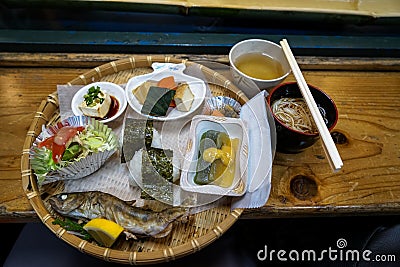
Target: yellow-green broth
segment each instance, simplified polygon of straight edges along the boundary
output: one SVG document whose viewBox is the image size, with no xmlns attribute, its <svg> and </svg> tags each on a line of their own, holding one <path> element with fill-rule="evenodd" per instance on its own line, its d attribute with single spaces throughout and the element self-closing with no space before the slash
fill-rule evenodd
<svg viewBox="0 0 400 267">
<path fill-rule="evenodd" d="M 237 68 L 243 73 L 249 76 L 257 79 L 268 80 L 276 79 L 284 75 L 283 69 L 281 64 L 276 60 L 272 58 L 267 55 L 260 53 L 250 53 L 239 56 L 234 63 Z"/>
</svg>

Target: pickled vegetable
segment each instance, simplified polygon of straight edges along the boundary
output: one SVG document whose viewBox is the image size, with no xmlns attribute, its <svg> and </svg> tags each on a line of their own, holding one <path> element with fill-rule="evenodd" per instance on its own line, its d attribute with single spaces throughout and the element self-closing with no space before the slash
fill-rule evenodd
<svg viewBox="0 0 400 267">
<path fill-rule="evenodd" d="M 214 184 L 224 187 L 228 187 L 232 184 L 235 173 L 235 156 L 239 142 L 239 139 L 230 139 L 227 133 L 211 130 L 209 130 L 202 135 L 200 140 L 197 166 L 196 170 L 196 174 L 194 178 L 194 182 L 199 185 Z"/>
<path fill-rule="evenodd" d="M 222 187 L 228 187 L 232 185 L 235 176 L 236 166 L 235 164 L 236 160 L 236 155 L 235 155 L 238 148 L 239 143 L 239 139 L 235 138 L 236 139 L 231 139 L 231 146 L 223 146 L 222 149 L 224 151 L 230 151 L 230 160 L 224 171 L 221 175 L 218 176 L 218 179 L 215 180 L 214 183 L 215 184 Z"/>
<path fill-rule="evenodd" d="M 230 147 L 226 146 L 222 146 L 225 148 L 228 148 L 228 150 L 217 149 L 216 147 L 212 147 L 205 150 L 204 149 L 203 155 L 203 159 L 208 162 L 212 163 L 213 162 L 217 159 L 220 159 L 225 166 L 227 166 L 231 159 L 231 154 Z"/>
<path fill-rule="evenodd" d="M 230 139 L 228 134 L 223 132 L 222 132 L 218 135 L 217 140 L 217 145 L 218 147 L 222 147 L 224 145 L 228 146 L 232 145 L 230 143 Z"/>
</svg>

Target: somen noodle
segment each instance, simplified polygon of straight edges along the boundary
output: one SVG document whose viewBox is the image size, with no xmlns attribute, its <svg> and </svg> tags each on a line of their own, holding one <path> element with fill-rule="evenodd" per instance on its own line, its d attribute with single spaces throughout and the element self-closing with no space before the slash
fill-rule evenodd
<svg viewBox="0 0 400 267">
<path fill-rule="evenodd" d="M 304 99 L 300 98 L 282 98 L 273 102 L 272 106 L 272 110 L 276 117 L 283 123 L 289 127 L 295 130 L 306 133 L 317 133 L 317 128 L 313 120 L 310 112 Z M 320 106 L 319 108 L 320 112 L 326 123 L 325 112 Z"/>
</svg>

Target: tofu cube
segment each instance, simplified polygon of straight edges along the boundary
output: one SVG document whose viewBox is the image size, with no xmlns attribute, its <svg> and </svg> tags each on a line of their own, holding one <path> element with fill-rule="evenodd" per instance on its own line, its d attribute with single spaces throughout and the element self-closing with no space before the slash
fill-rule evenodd
<svg viewBox="0 0 400 267">
<path fill-rule="evenodd" d="M 110 95 L 104 92 L 100 91 L 100 92 L 97 96 L 104 99 L 105 100 L 101 103 L 98 101 L 89 106 L 87 105 L 85 101 L 82 102 L 79 107 L 82 112 L 85 116 L 100 118 L 104 118 L 107 114 L 109 112 L 112 100 L 111 99 Z"/>
<path fill-rule="evenodd" d="M 176 106 L 176 107 L 179 111 L 188 112 L 191 108 L 194 99 L 194 95 L 190 89 L 189 85 L 185 83 L 183 83 L 178 85 L 174 99 Z"/>
</svg>

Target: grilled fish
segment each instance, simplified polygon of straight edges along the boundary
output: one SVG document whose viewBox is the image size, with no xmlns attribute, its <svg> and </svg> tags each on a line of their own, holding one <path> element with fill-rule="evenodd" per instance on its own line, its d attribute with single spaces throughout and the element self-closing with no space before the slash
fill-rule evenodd
<svg viewBox="0 0 400 267">
<path fill-rule="evenodd" d="M 113 221 L 121 226 L 127 231 L 135 236 L 150 236 L 156 238 L 166 237 L 172 230 L 172 222 L 178 219 L 182 219 L 188 217 L 188 209 L 176 207 L 157 212 L 131 206 L 125 202 L 114 196 L 109 194 L 96 191 L 90 192 L 68 193 L 62 193 L 49 198 L 49 203 L 55 211 L 64 216 L 87 221 L 96 218 L 104 218 Z"/>
</svg>

